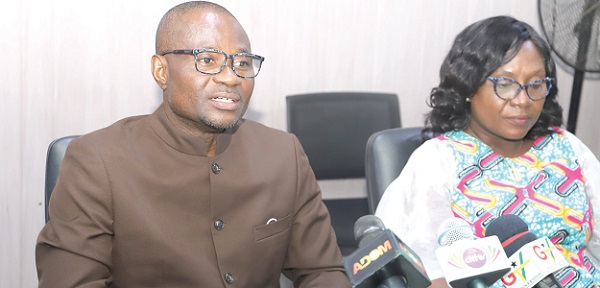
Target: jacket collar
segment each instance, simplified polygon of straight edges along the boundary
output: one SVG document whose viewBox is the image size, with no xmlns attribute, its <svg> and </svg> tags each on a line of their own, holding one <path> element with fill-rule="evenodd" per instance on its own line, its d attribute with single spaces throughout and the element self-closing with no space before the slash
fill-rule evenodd
<svg viewBox="0 0 600 288">
<path fill-rule="evenodd" d="M 202 137 L 192 135 L 177 128 L 171 121 L 174 116 L 172 111 L 168 106 L 167 108 L 168 103 L 165 99 L 161 105 L 149 116 L 149 122 L 152 129 L 161 140 L 174 149 L 183 153 L 198 156 L 207 156 L 207 146 Z M 243 124 L 244 120 L 243 118 L 235 127 L 226 130 L 222 133 L 218 135 L 217 141 L 218 145 L 217 150 L 217 155 L 225 151 L 229 145 L 233 134 Z"/>
</svg>

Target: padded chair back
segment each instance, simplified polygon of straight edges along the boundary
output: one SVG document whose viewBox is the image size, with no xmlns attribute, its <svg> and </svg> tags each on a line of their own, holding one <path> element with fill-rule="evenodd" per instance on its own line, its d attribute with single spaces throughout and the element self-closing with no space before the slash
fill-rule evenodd
<svg viewBox="0 0 600 288">
<path fill-rule="evenodd" d="M 367 141 L 370 135 L 378 131 L 401 126 L 398 99 L 397 94 L 345 92 L 347 93 L 324 93 L 304 94 L 287 96 L 287 117 L 288 131 L 296 135 L 299 139 L 309 159 L 317 179 L 365 178 L 364 153 Z"/>
<path fill-rule="evenodd" d="M 48 209 L 49 201 L 53 190 L 56 184 L 58 178 L 60 166 L 64 157 L 65 152 L 68 145 L 74 138 L 79 137 L 74 135 L 60 138 L 55 140 L 50 143 L 47 153 L 46 163 L 45 180 L 45 221 L 48 222 L 49 218 Z"/>
<path fill-rule="evenodd" d="M 404 167 L 413 151 L 420 146 L 423 142 L 431 137 L 423 137 L 421 132 L 424 127 L 412 127 L 408 128 L 401 128 L 389 129 L 377 132 L 370 136 L 368 140 L 365 155 L 366 177 L 367 185 L 369 208 L 371 214 L 374 214 L 377 206 L 385 190 L 393 180 L 397 178 Z"/>
<path fill-rule="evenodd" d="M 318 180 L 335 179 L 365 178 L 365 148 L 369 136 L 375 132 L 386 129 L 400 127 L 400 114 L 397 94 L 345 92 L 291 95 L 286 97 L 287 111 L 287 123 L 288 131 L 296 135 L 303 147 Z M 342 254 L 347 255 L 359 248 L 354 238 L 354 222 L 363 215 L 369 214 L 368 201 L 365 197 L 361 198 L 323 199 L 324 203 L 330 212 L 331 220 Z"/>
</svg>

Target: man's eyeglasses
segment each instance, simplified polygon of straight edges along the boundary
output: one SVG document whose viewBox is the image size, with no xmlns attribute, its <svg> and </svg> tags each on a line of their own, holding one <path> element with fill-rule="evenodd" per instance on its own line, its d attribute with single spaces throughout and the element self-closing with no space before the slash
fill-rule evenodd
<svg viewBox="0 0 600 288">
<path fill-rule="evenodd" d="M 231 55 L 219 50 L 213 49 L 196 49 L 192 50 L 174 50 L 165 52 L 161 55 L 172 54 L 183 54 L 194 55 L 196 71 L 205 74 L 214 75 L 220 73 L 226 65 L 228 59 L 232 59 L 232 70 L 238 77 L 245 78 L 253 78 L 257 76 L 260 70 L 262 64 L 265 58 L 261 56 L 249 53 L 238 53 Z"/>
<path fill-rule="evenodd" d="M 514 98 L 524 89 L 525 89 L 527 95 L 531 100 L 536 101 L 544 99 L 549 93 L 553 86 L 554 79 L 548 77 L 536 80 L 524 85 L 511 78 L 503 77 L 487 77 L 487 79 L 493 82 L 495 94 L 500 98 L 508 101 Z"/>
</svg>

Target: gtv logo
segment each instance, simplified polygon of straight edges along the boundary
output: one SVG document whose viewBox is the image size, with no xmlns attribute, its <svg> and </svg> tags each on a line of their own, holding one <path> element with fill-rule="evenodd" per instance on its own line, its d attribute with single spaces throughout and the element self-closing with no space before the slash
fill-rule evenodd
<svg viewBox="0 0 600 288">
<path fill-rule="evenodd" d="M 502 282 L 507 286 L 513 285 L 518 279 L 522 282 L 527 282 L 527 277 L 525 268 L 531 261 L 531 259 L 524 260 L 523 253 L 522 251 L 518 251 L 518 265 L 516 261 L 512 263 L 512 266 L 515 267 L 513 271 L 501 278 Z"/>
<path fill-rule="evenodd" d="M 552 251 L 556 248 L 552 245 L 546 245 L 543 243 L 539 245 L 532 245 L 529 254 L 526 249 L 517 253 L 518 258 L 511 257 L 513 268 L 512 272 L 502 278 L 502 282 L 507 286 L 513 285 L 518 280 L 524 283 L 527 282 L 528 276 L 533 276 L 540 273 L 546 272 L 548 271 L 542 271 L 536 272 L 540 269 L 546 269 L 548 262 L 555 263 L 558 261 Z M 526 269 L 526 266 L 533 261 L 535 262 L 532 267 L 532 269 Z M 526 275 L 528 270 L 530 275 Z M 535 265 L 541 265 L 539 267 Z"/>
</svg>

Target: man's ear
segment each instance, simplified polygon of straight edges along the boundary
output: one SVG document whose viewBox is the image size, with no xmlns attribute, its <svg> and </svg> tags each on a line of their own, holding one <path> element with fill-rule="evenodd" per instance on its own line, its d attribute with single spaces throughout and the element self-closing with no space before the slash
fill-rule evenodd
<svg viewBox="0 0 600 288">
<path fill-rule="evenodd" d="M 166 90 L 168 79 L 168 64 L 166 58 L 163 56 L 157 55 L 153 55 L 151 60 L 152 74 L 155 80 L 162 90 Z"/>
</svg>

